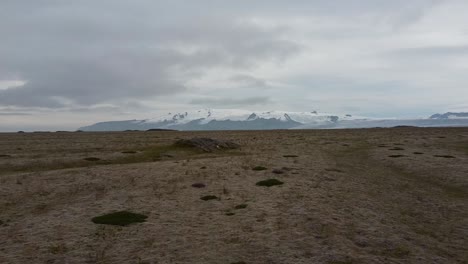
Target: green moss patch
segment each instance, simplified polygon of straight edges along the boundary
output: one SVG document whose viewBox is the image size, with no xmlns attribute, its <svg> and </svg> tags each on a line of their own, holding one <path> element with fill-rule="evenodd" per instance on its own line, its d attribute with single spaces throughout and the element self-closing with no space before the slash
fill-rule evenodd
<svg viewBox="0 0 468 264">
<path fill-rule="evenodd" d="M 200 198 L 200 199 L 205 201 L 218 199 L 218 197 L 213 195 L 206 195 L 208 196 L 204 196 Z"/>
<path fill-rule="evenodd" d="M 247 208 L 248 205 L 246 204 L 241 204 L 234 207 L 234 209 L 238 210 L 239 209 L 243 209 Z"/>
<path fill-rule="evenodd" d="M 256 171 L 260 171 L 267 170 L 267 168 L 262 166 L 255 166 L 257 167 L 253 167 L 252 170 Z"/>
<path fill-rule="evenodd" d="M 121 226 L 126 226 L 133 223 L 138 223 L 145 222 L 147 217 L 147 216 L 140 214 L 133 213 L 126 211 L 118 211 L 120 212 L 116 212 L 92 218 L 92 222 L 98 224 L 116 225 Z"/>
<path fill-rule="evenodd" d="M 401 151 L 405 149 L 400 147 L 399 147 L 395 147 L 388 150 L 397 151 Z"/>
<path fill-rule="evenodd" d="M 448 155 L 434 155 L 434 157 L 447 158 L 452 159 L 456 157 L 449 155 Z"/>
<path fill-rule="evenodd" d="M 99 161 L 100 159 L 101 158 L 93 157 L 86 157 L 88 158 L 84 158 L 84 160 L 89 161 Z"/>
<path fill-rule="evenodd" d="M 284 184 L 284 183 L 276 179 L 268 179 L 266 180 L 260 181 L 255 184 L 258 186 L 262 186 L 269 187 L 277 185 L 281 185 Z"/>
</svg>

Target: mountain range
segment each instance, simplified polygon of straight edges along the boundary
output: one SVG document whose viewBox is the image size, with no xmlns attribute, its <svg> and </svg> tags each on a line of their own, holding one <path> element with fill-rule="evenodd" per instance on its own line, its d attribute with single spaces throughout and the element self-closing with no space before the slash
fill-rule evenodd
<svg viewBox="0 0 468 264">
<path fill-rule="evenodd" d="M 461 127 L 468 126 L 468 113 L 455 113 L 435 114 L 428 118 L 410 119 L 379 119 L 348 115 L 341 115 L 318 113 L 317 111 L 305 112 L 263 111 L 253 111 L 234 109 L 202 109 L 194 111 L 173 113 L 171 112 L 149 119 L 100 122 L 92 125 L 79 128 L 82 131 L 113 131 L 136 130 L 162 129 L 181 130 L 258 130 L 281 129 L 317 129 L 350 128 L 391 127 L 400 126 L 437 127 Z"/>
</svg>

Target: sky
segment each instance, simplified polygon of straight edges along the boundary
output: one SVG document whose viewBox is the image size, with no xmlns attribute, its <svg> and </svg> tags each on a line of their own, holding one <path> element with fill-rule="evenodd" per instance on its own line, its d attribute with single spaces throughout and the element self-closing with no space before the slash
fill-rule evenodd
<svg viewBox="0 0 468 264">
<path fill-rule="evenodd" d="M 181 112 L 204 108 L 222 108 L 259 110 L 314 111 L 375 117 L 395 117 L 402 118 L 425 117 L 439 112 L 468 110 L 468 0 L 374 0 L 338 1 L 299 0 L 291 1 L 267 0 L 209 0 L 187 1 L 175 0 L 99 0 L 62 1 L 58 0 L 1 0 L 0 5 L 0 131 L 33 130 L 71 130 L 100 121 L 144 119 L 160 113 Z"/>
</svg>

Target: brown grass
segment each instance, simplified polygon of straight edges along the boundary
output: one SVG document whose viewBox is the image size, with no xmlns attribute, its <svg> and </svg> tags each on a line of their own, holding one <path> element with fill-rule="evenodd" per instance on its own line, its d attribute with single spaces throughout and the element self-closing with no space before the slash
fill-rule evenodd
<svg viewBox="0 0 468 264">
<path fill-rule="evenodd" d="M 310 131 L 252 131 L 84 133 L 50 133 L 0 134 L 1 155 L 10 155 L 0 159 L 0 263 L 234 263 L 238 262 L 253 263 L 463 263 L 466 259 L 468 204 L 468 153 L 465 149 L 468 129 L 434 129 L 400 128 L 397 133 L 390 129 Z M 206 153 L 171 146 L 177 138 L 207 137 L 234 141 L 242 146 L 241 151 Z M 91 219 L 104 213 L 125 210 L 147 215 L 146 222 L 136 223 L 124 227 L 93 224 Z M 255 186 L 257 182 L 279 176 L 284 185 L 268 188 Z M 212 201 L 203 201 L 199 198 L 210 195 L 217 197 Z M 251 169 L 260 165 L 270 169 L 257 171 Z M 405 150 L 393 151 L 388 149 L 403 145 Z M 283 168 L 280 176 L 273 173 L 274 168 Z M 204 188 L 192 188 L 193 183 L 203 183 Z M 90 157 L 100 158 L 94 161 L 82 160 Z M 452 156 L 457 158 L 441 158 L 434 155 Z M 391 155 L 406 155 L 401 158 L 392 158 Z"/>
</svg>

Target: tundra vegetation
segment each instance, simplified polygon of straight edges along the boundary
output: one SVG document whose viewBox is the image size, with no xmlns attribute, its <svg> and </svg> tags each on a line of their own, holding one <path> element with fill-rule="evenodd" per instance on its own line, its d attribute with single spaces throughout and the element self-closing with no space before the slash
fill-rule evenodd
<svg viewBox="0 0 468 264">
<path fill-rule="evenodd" d="M 92 133 L 0 133 L 0 263 L 328 263 L 466 263 L 468 239 L 468 128 L 423 128 L 403 127 L 396 129 L 178 132 L 174 131 Z"/>
</svg>

